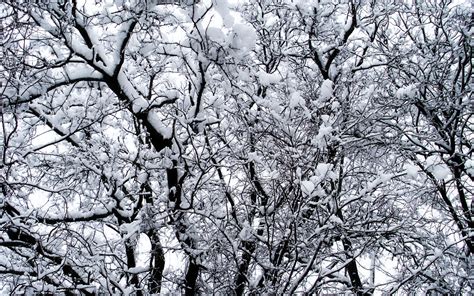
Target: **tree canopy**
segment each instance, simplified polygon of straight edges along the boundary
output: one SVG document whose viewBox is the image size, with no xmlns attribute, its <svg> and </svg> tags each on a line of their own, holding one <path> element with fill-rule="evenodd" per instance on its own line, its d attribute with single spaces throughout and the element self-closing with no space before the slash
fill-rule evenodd
<svg viewBox="0 0 474 296">
<path fill-rule="evenodd" d="M 0 249 L 0 291 L 7 293 L 120 294 L 144 295 L 153 294 L 309 294 L 350 293 L 358 295 L 389 293 L 466 294 L 474 290 L 474 155 L 474 102 L 472 96 L 472 22 L 468 2 L 444 0 L 429 1 L 357 0 L 232 0 L 171 1 L 135 0 L 108 1 L 76 0 L 23 1 L 7 0 L 0 2 L 0 96 L 1 100 Z"/>
</svg>

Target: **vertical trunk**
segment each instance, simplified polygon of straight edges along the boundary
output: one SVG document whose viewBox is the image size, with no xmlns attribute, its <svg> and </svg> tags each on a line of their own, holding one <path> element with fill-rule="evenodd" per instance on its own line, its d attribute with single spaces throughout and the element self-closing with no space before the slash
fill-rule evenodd
<svg viewBox="0 0 474 296">
<path fill-rule="evenodd" d="M 374 251 L 372 251 L 371 253 L 372 259 L 371 257 L 370 275 L 370 293 L 374 294 L 373 293 L 375 288 L 375 277 L 377 253 Z"/>
<path fill-rule="evenodd" d="M 472 292 L 473 290 L 474 292 L 474 252 L 471 248 L 468 256 L 469 264 L 469 268 L 468 272 L 469 284 Z M 469 234 L 470 238 L 469 239 L 471 243 L 470 245 L 472 246 L 474 243 L 474 229 L 470 227 Z M 471 216 L 474 216 L 474 196 L 472 196 L 471 199 L 470 204 Z"/>
<path fill-rule="evenodd" d="M 467 225 L 467 231 L 464 232 L 469 236 L 466 240 L 466 244 L 468 248 L 468 256 L 467 260 L 468 264 L 468 273 L 469 285 L 474 292 L 474 226 L 474 196 L 471 197 L 469 202 L 468 197 L 465 193 L 464 189 L 464 185 L 461 180 L 462 176 L 462 164 L 456 163 L 451 163 L 451 168 L 454 173 L 455 181 L 460 201 L 463 211 L 463 215 Z M 461 223 L 458 224 L 462 225 Z"/>
<path fill-rule="evenodd" d="M 187 254 L 188 260 L 188 264 L 185 277 L 185 295 L 195 295 L 197 292 L 197 281 L 199 274 L 200 270 L 200 266 L 196 260 L 196 256 L 191 251 L 195 249 L 196 245 L 194 240 L 188 236 L 186 234 L 187 227 L 183 220 L 185 217 L 181 214 L 178 219 L 177 226 L 176 236 L 179 242 L 180 241 L 185 253 Z"/>
<path fill-rule="evenodd" d="M 238 267 L 237 275 L 235 281 L 236 295 L 240 296 L 244 294 L 245 288 L 248 283 L 247 275 L 253 253 L 255 252 L 257 246 L 256 242 L 248 241 L 242 241 L 242 249 L 243 249 L 241 262 Z M 251 181 L 254 187 L 254 190 L 250 196 L 252 204 L 255 208 L 266 208 L 269 198 L 258 178 L 254 162 L 249 162 L 248 167 Z M 257 235 L 261 236 L 263 233 L 263 220 L 260 220 L 257 229 Z M 254 224 L 256 214 L 254 210 L 251 210 L 249 217 L 250 225 Z M 255 141 L 252 135 L 250 136 L 251 152 L 255 152 L 255 147 L 254 149 Z M 258 196 L 260 196 L 260 202 L 258 202 Z"/>
<path fill-rule="evenodd" d="M 191 256 L 189 256 L 189 263 L 185 278 L 185 295 L 187 296 L 191 296 L 196 294 L 197 290 L 197 280 L 199 273 L 199 266 Z"/>
<path fill-rule="evenodd" d="M 243 295 L 248 281 L 247 279 L 247 275 L 252 255 L 255 250 L 256 246 L 254 242 L 248 242 L 246 241 L 242 243 L 243 250 L 241 262 L 238 267 L 238 273 L 235 282 L 236 290 L 235 292 L 237 296 Z"/>
<path fill-rule="evenodd" d="M 136 267 L 136 263 L 134 251 L 135 251 L 134 243 L 129 239 L 125 242 L 126 255 L 127 259 L 127 265 L 128 269 Z M 135 287 L 136 289 L 136 295 L 138 296 L 142 296 L 143 294 L 140 287 L 140 281 L 138 275 L 139 274 L 132 274 L 130 280 L 129 278 L 129 283 Z"/>
<path fill-rule="evenodd" d="M 156 229 L 151 229 L 148 233 L 149 238 L 151 242 L 150 271 L 151 269 L 149 281 L 148 287 L 149 285 L 149 294 L 160 294 L 161 290 L 162 282 L 162 278 L 165 262 L 164 252 L 159 239 L 159 236 Z"/>
<path fill-rule="evenodd" d="M 345 238 L 342 238 L 342 241 L 345 253 L 347 258 L 350 258 L 350 262 L 346 265 L 346 270 L 349 276 L 352 286 L 352 291 L 357 295 L 370 295 L 370 293 L 363 292 L 363 288 L 361 280 L 359 274 L 356 261 L 353 257 L 352 250 L 352 244 L 349 239 Z"/>
<path fill-rule="evenodd" d="M 185 218 L 184 214 L 180 210 L 182 190 L 182 178 L 180 178 L 178 171 L 178 161 L 173 160 L 173 167 L 167 170 L 168 187 L 169 193 L 168 199 L 173 205 L 171 218 L 176 226 L 176 236 L 179 242 L 180 241 L 184 248 L 194 249 L 195 243 L 192 238 L 186 235 L 187 226 L 184 220 Z M 200 268 L 195 259 L 195 256 L 185 250 L 188 257 L 188 266 L 185 278 L 185 295 L 192 295 L 196 294 L 197 288 L 197 279 L 199 274 Z"/>
<path fill-rule="evenodd" d="M 357 264 L 353 254 L 353 247 L 351 241 L 346 237 L 342 235 L 341 241 L 343 245 L 345 254 L 346 254 L 346 258 L 351 261 L 346 265 L 346 270 L 349 276 L 354 294 L 359 296 L 360 295 L 371 295 L 371 293 L 364 291 L 363 285 L 359 275 Z M 343 216 L 340 210 L 337 213 L 338 218 L 344 221 Z"/>
<path fill-rule="evenodd" d="M 474 255 L 473 253 L 469 253 L 471 254 L 468 254 L 468 265 L 469 263 L 468 270 L 468 275 L 469 285 L 471 289 L 471 291 L 474 291 Z"/>
</svg>

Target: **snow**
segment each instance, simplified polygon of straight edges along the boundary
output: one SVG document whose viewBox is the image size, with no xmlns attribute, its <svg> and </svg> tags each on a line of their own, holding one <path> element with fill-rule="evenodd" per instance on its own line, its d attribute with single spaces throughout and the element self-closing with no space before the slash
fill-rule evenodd
<svg viewBox="0 0 474 296">
<path fill-rule="evenodd" d="M 332 164 L 324 163 L 318 163 L 316 167 L 316 175 L 324 177 L 326 177 L 326 176 L 332 179 L 333 179 L 336 177 L 334 173 L 330 170 L 334 167 L 333 166 Z"/>
<path fill-rule="evenodd" d="M 212 215 L 218 219 L 224 219 L 226 217 L 227 213 L 227 212 L 226 208 L 222 207 L 220 208 L 219 208 L 212 212 Z"/>
<path fill-rule="evenodd" d="M 156 45 L 152 43 L 150 43 L 148 44 L 143 46 L 139 49 L 139 53 L 144 57 L 146 57 L 152 54 L 156 49 Z"/>
<path fill-rule="evenodd" d="M 320 128 L 316 137 L 319 141 L 320 140 L 324 137 L 328 135 L 330 135 L 333 130 L 334 129 L 330 126 L 323 124 Z"/>
<path fill-rule="evenodd" d="M 362 196 L 375 190 L 377 187 L 390 180 L 396 175 L 393 174 L 382 174 L 370 182 L 368 182 L 367 186 L 362 190 L 361 190 L 359 195 Z"/>
<path fill-rule="evenodd" d="M 147 109 L 149 105 L 147 101 L 143 98 L 141 97 L 137 97 L 139 98 L 134 99 L 132 103 L 132 109 L 134 113 L 137 113 L 142 112 Z"/>
<path fill-rule="evenodd" d="M 219 28 L 213 27 L 209 27 L 206 31 L 207 36 L 212 40 L 222 45 L 225 45 L 227 37 L 226 36 L 223 31 Z"/>
<path fill-rule="evenodd" d="M 330 65 L 332 66 L 330 66 L 328 74 L 330 79 L 335 80 L 337 76 L 339 73 L 339 68 L 337 67 L 333 64 Z"/>
<path fill-rule="evenodd" d="M 234 23 L 234 17 L 230 14 L 229 5 L 227 0 L 212 0 L 214 9 L 218 12 L 218 13 L 222 19 L 224 26 L 228 28 L 232 27 Z"/>
<path fill-rule="evenodd" d="M 137 267 L 129 268 L 126 272 L 133 274 L 138 274 L 142 273 L 147 272 L 149 271 L 149 267 L 145 266 L 135 266 Z"/>
<path fill-rule="evenodd" d="M 144 172 L 143 172 L 139 174 L 137 178 L 137 181 L 142 184 L 144 184 L 148 179 L 148 173 Z"/>
<path fill-rule="evenodd" d="M 265 27 L 268 28 L 272 27 L 274 24 L 278 23 L 279 19 L 276 15 L 269 14 L 265 14 L 264 19 Z"/>
<path fill-rule="evenodd" d="M 448 179 L 450 175 L 450 171 L 446 164 L 444 164 L 442 160 L 439 156 L 433 155 L 429 157 L 425 160 L 427 170 L 432 173 L 434 177 L 438 180 L 444 180 Z"/>
<path fill-rule="evenodd" d="M 172 135 L 172 131 L 171 128 L 166 127 L 161 120 L 157 114 L 152 112 L 149 112 L 147 118 L 149 122 L 157 132 L 161 134 L 165 139 L 171 139 Z"/>
<path fill-rule="evenodd" d="M 120 231 L 121 231 L 123 235 L 122 236 L 123 240 L 126 240 L 140 233 L 140 231 L 141 225 L 140 227 L 141 222 L 140 220 L 136 220 L 130 223 L 125 223 L 120 226 Z"/>
<path fill-rule="evenodd" d="M 469 175 L 474 176 L 474 160 L 472 159 L 468 159 L 465 163 L 465 168 L 466 170 Z"/>
<path fill-rule="evenodd" d="M 239 70 L 238 73 L 238 79 L 242 82 L 246 82 L 251 80 L 250 76 L 248 72 L 248 71 L 243 70 Z"/>
<path fill-rule="evenodd" d="M 271 205 L 267 207 L 266 211 L 264 211 L 264 214 L 268 216 L 269 215 L 270 215 L 274 212 L 275 208 L 274 205 Z"/>
<path fill-rule="evenodd" d="M 436 179 L 440 180 L 444 180 L 448 179 L 449 175 L 450 175 L 450 171 L 448 167 L 446 165 L 442 164 L 443 165 L 436 165 L 431 167 L 430 170 Z"/>
<path fill-rule="evenodd" d="M 263 268 L 259 265 L 258 264 L 255 268 L 255 270 L 253 276 L 250 281 L 249 284 L 250 287 L 254 288 L 258 286 L 258 284 L 263 276 L 264 274 Z"/>
<path fill-rule="evenodd" d="M 323 122 L 326 123 L 328 122 L 330 117 L 328 116 L 330 115 L 324 114 L 320 116 Z"/>
<path fill-rule="evenodd" d="M 297 107 L 305 107 L 305 102 L 301 95 L 298 91 L 296 91 L 290 95 L 289 106 L 292 110 L 293 109 Z"/>
<path fill-rule="evenodd" d="M 418 175 L 418 167 L 411 163 L 405 163 L 404 166 L 405 171 L 408 177 L 409 176 L 411 178 L 416 179 Z"/>
<path fill-rule="evenodd" d="M 102 163 L 106 163 L 108 160 L 109 159 L 106 153 L 102 152 L 98 154 L 98 158 Z"/>
<path fill-rule="evenodd" d="M 332 81 L 327 79 L 328 80 L 324 80 L 320 88 L 320 93 L 319 98 L 320 102 L 327 102 L 333 95 L 333 87 L 334 85 Z"/>
<path fill-rule="evenodd" d="M 243 241 L 252 241 L 254 239 L 251 227 L 248 225 L 247 225 L 243 227 L 239 234 L 239 238 Z"/>
<path fill-rule="evenodd" d="M 311 196 L 311 194 L 314 190 L 315 188 L 315 184 L 314 186 L 313 182 L 306 180 L 308 181 L 301 181 L 301 187 L 302 193 L 306 196 Z"/>
<path fill-rule="evenodd" d="M 65 73 L 67 79 L 72 80 L 88 78 L 94 78 L 98 79 L 102 78 L 102 75 L 94 70 L 90 67 L 85 65 L 76 65 L 72 66 L 68 66 L 64 68 Z"/>
<path fill-rule="evenodd" d="M 120 72 L 117 78 L 121 89 L 133 105 L 132 106 L 133 111 L 135 112 L 142 111 L 144 106 L 148 106 L 148 102 L 143 98 L 141 96 L 131 82 L 123 71 L 120 71 Z"/>
<path fill-rule="evenodd" d="M 416 84 L 412 84 L 398 89 L 396 93 L 396 97 L 399 99 L 407 98 L 410 99 L 416 96 L 417 94 L 417 86 Z"/>
<path fill-rule="evenodd" d="M 264 71 L 258 71 L 256 75 L 258 78 L 260 83 L 264 86 L 268 86 L 272 84 L 274 84 L 280 81 L 281 81 L 281 77 L 278 72 L 270 73 L 268 73 Z"/>
<path fill-rule="evenodd" d="M 255 30 L 251 25 L 247 24 L 243 24 L 237 23 L 232 27 L 233 31 L 233 37 L 232 44 L 233 48 L 240 49 L 244 51 L 253 49 L 255 47 L 256 39 L 257 36 Z"/>
<path fill-rule="evenodd" d="M 384 90 L 393 89 L 399 99 L 417 96 L 417 85 L 402 81 L 417 81 L 418 75 L 411 79 L 409 75 L 387 82 L 378 94 L 373 94 L 376 86 L 369 77 L 381 72 L 383 77 L 386 68 L 357 72 L 353 76 L 346 64 L 355 64 L 358 45 L 353 48 L 351 44 L 336 58 L 329 69 L 331 80 L 322 81 L 320 78 L 315 85 L 305 78 L 320 76 L 314 68 L 314 61 L 303 65 L 294 63 L 290 56 L 283 56 L 276 71 L 264 71 L 261 65 L 267 63 L 260 47 L 237 62 L 228 56 L 242 49 L 254 49 L 256 31 L 229 9 L 230 1 L 239 2 L 239 8 L 245 16 L 256 20 L 253 24 L 259 29 L 263 21 L 266 27 L 288 25 L 287 51 L 304 55 L 310 52 L 307 45 L 300 50 L 299 45 L 308 41 L 306 29 L 297 27 L 299 18 L 308 16 L 304 10 L 318 1 L 282 0 L 293 3 L 298 1 L 302 14 L 292 11 L 286 5 L 266 7 L 266 3 L 236 0 L 205 0 L 195 5 L 201 10 L 196 17 L 214 2 L 210 12 L 221 15 L 225 27 L 209 27 L 206 20 L 196 24 L 185 24 L 173 14 L 174 5 L 165 6 L 144 13 L 144 17 L 131 13 L 132 19 L 138 17 L 137 37 L 131 41 L 140 51 L 127 47 L 126 61 L 119 76 L 119 87 L 113 89 L 121 98 L 115 96 L 105 83 L 81 83 L 73 87 L 62 86 L 37 99 L 15 115 L 19 119 L 18 132 L 12 132 L 12 140 L 5 149 L 9 181 L 13 184 L 4 199 L 15 202 L 24 213 L 12 222 L 22 226 L 44 215 L 53 219 L 92 217 L 98 213 L 112 214 L 106 220 L 58 224 L 58 231 L 51 232 L 51 246 L 60 252 L 70 251 L 73 266 L 86 277 L 90 267 L 90 277 L 101 289 L 118 283 L 116 293 L 136 289 L 127 285 L 127 273 L 145 273 L 150 265 L 151 242 L 143 233 L 155 226 L 166 253 L 166 268 L 163 275 L 163 295 L 184 281 L 179 277 L 186 274 L 187 251 L 192 254 L 209 250 L 197 262 L 206 266 L 237 266 L 242 255 L 242 241 L 255 241 L 263 223 L 267 226 L 262 237 L 269 236 L 252 255 L 252 263 L 248 270 L 249 285 L 258 289 L 260 277 L 266 286 L 264 272 L 280 266 L 270 266 L 269 261 L 261 256 L 295 233 L 294 240 L 301 242 L 301 262 L 296 261 L 293 250 L 283 253 L 283 265 L 294 265 L 296 278 L 305 267 L 310 273 L 300 285 L 302 294 L 316 276 L 322 285 L 334 284 L 334 290 L 350 283 L 344 270 L 344 257 L 327 260 L 324 253 L 314 253 L 314 265 L 304 258 L 319 241 L 326 251 L 331 252 L 333 228 L 342 223 L 332 209 L 350 212 L 343 230 L 378 238 L 392 226 L 394 237 L 405 233 L 401 227 L 413 218 L 423 236 L 424 220 L 443 215 L 427 211 L 433 207 L 425 205 L 427 214 L 423 214 L 416 203 L 424 204 L 406 193 L 425 190 L 422 179 L 413 183 L 409 178 L 418 178 L 421 166 L 443 181 L 451 175 L 447 157 L 442 159 L 444 145 L 434 142 L 437 138 L 428 120 L 420 121 L 421 134 L 416 134 L 413 118 L 416 113 L 407 109 L 399 122 L 383 119 L 392 117 L 391 105 L 379 98 L 387 95 Z M 119 28 L 123 20 L 130 19 L 130 10 L 118 7 L 106 16 L 82 14 L 91 23 L 89 29 L 97 29 L 94 43 L 102 43 L 103 48 L 95 47 L 93 51 L 86 46 L 77 32 L 66 42 L 71 42 L 75 52 L 71 66 L 59 66 L 50 71 L 26 71 L 26 77 L 19 73 L 18 80 L 6 84 L 33 84 L 26 87 L 28 94 L 45 93 L 49 86 L 67 81 L 67 79 L 101 78 L 100 73 L 79 60 L 78 54 L 94 61 L 97 54 L 111 60 L 125 34 Z M 346 2 L 340 8 L 326 1 L 314 16 L 315 29 L 324 34 L 315 39 L 315 48 L 324 51 L 336 48 L 334 40 L 344 25 Z M 208 82 L 202 103 L 201 114 L 193 120 L 203 120 L 202 125 L 222 121 L 206 129 L 208 135 L 188 133 L 187 116 L 190 105 L 185 105 L 193 94 L 185 83 L 199 84 L 199 79 L 194 76 L 196 62 L 201 60 L 211 64 L 205 75 Z M 169 223 L 169 215 L 174 215 L 174 202 L 169 202 L 165 168 L 172 166 L 171 160 L 178 159 L 179 176 L 184 176 L 182 206 L 186 206 L 194 187 L 196 199 L 191 209 L 174 216 L 188 229 L 177 235 L 176 224 Z M 138 115 L 155 130 L 167 138 L 174 137 L 174 146 L 158 152 L 134 132 L 134 116 Z M 24 160 L 19 157 L 41 147 L 35 145 L 53 134 L 48 127 L 44 137 L 41 128 L 48 121 L 65 133 L 71 131 L 84 119 L 80 127 L 92 124 L 57 145 L 50 145 L 40 153 L 32 153 Z M 278 198 L 253 204 L 246 197 L 249 191 L 246 160 L 259 163 L 256 168 L 268 196 Z M 325 225 L 320 228 L 295 220 L 302 216 L 292 210 L 287 201 L 296 190 L 306 199 L 301 206 L 319 208 L 312 217 Z M 329 163 L 335 158 L 345 158 L 343 169 L 346 175 L 340 204 L 337 205 L 327 190 L 325 180 L 338 178 L 339 170 Z M 99 266 L 91 266 L 89 257 L 81 258 L 82 250 L 75 250 L 74 238 L 63 240 L 62 229 L 79 232 L 88 244 Z M 386 272 L 384 266 L 395 253 L 393 262 L 404 256 L 402 245 L 385 238 L 389 254 L 380 251 L 376 277 Z M 147 204 L 135 218 L 131 213 L 143 183 L 149 181 L 154 194 L 153 204 Z M 406 139 L 387 139 L 388 133 L 381 126 L 400 124 L 400 129 L 426 146 L 425 151 Z M 333 145 L 325 140 L 338 140 L 339 136 L 350 145 L 342 144 L 344 150 L 328 158 L 327 149 L 320 150 L 308 144 L 317 133 L 317 145 Z M 360 262 L 365 254 L 373 252 L 361 244 L 354 247 L 362 279 L 368 287 L 385 288 L 367 279 L 368 273 Z M 136 267 L 127 269 L 121 234 L 136 244 Z M 193 31 L 193 38 L 207 30 L 203 39 L 187 41 L 192 47 L 181 46 L 181 37 L 172 34 L 170 27 Z M 57 46 L 67 59 L 68 49 L 49 35 L 24 45 L 28 48 L 39 48 L 36 44 Z M 427 243 L 420 256 L 451 256 L 442 240 L 439 246 Z M 462 143 L 457 148 L 465 161 L 465 172 L 474 176 L 474 160 Z M 125 210 L 119 210 L 136 221 L 121 227 L 110 211 L 117 209 L 118 200 Z M 366 131 L 367 140 L 344 136 L 347 129 L 357 126 Z M 196 251 L 177 241 L 176 235 L 196 239 Z M 146 83 L 152 73 L 157 73 L 152 99 L 147 99 L 148 84 Z M 400 225 L 384 225 L 384 213 L 397 215 Z M 403 164 L 403 170 L 396 177 L 405 176 L 388 186 L 383 185 L 394 177 L 380 172 L 397 172 Z M 238 110 L 245 110 L 260 120 L 249 128 L 245 115 Z M 223 59 L 215 63 L 208 51 L 222 48 Z M 439 266 L 443 267 L 444 258 L 431 267 L 427 265 L 418 266 L 421 270 L 426 267 L 428 276 Z M 305 99 L 323 103 L 305 113 Z M 265 10 L 260 20 L 257 11 L 246 10 L 254 4 L 261 4 Z M 265 97 L 255 98 L 258 86 L 270 86 Z M 229 213 L 230 201 L 226 193 L 235 201 L 237 221 Z M 110 23 L 112 17 L 118 24 L 109 24 L 112 31 L 101 32 L 101 22 Z M 371 143 L 394 144 L 394 149 L 372 148 Z M 378 58 L 369 43 L 368 62 L 376 62 Z M 255 134 L 257 152 L 250 152 L 248 141 Z M 247 219 L 246 208 L 259 209 L 254 219 Z M 333 6 L 333 20 L 318 17 Z M 401 152 L 411 150 L 414 154 L 413 163 L 401 160 L 408 156 Z M 147 273 L 139 277 L 142 290 L 146 293 Z M 41 276 L 55 270 L 42 266 L 35 272 Z M 454 237 L 460 234 L 452 231 L 451 223 L 442 230 Z M 191 15 L 193 8 L 175 8 L 177 12 Z M 38 225 L 38 240 L 49 226 Z M 223 252 L 212 252 L 216 246 L 230 256 L 213 256 Z M 117 1 L 116 4 L 130 6 L 137 1 Z M 176 103 L 157 110 L 155 107 L 175 100 Z M 52 277 L 60 283 L 64 276 L 59 272 Z M 51 25 L 51 31 L 58 27 L 46 17 L 44 22 Z M 7 89 L 7 97 L 15 102 L 15 94 Z M 340 104 L 347 99 L 351 105 L 342 110 Z M 39 119 L 27 112 L 38 108 Z M 173 47 L 169 55 L 163 55 L 164 47 Z M 445 96 L 431 96 L 435 104 Z M 445 184 L 449 194 L 456 184 Z M 401 54 L 412 44 L 400 45 Z M 93 234 L 108 242 L 95 242 Z M 397 38 L 407 32 L 391 32 Z M 223 178 L 216 175 L 217 169 L 222 169 Z M 397 282 L 397 273 L 387 281 Z M 424 153 L 439 154 L 425 159 Z M 304 114 L 310 114 L 313 120 L 305 120 Z M 214 288 L 210 272 L 209 289 Z M 427 77 L 426 84 L 430 87 L 432 77 Z M 4 124 L 7 131 L 15 123 Z M 338 82 L 331 81 L 339 71 Z M 25 275 L 25 282 L 36 279 Z M 290 76 L 291 69 L 302 68 Z M 393 84 L 404 83 L 400 90 Z M 5 214 L 2 223 L 10 223 Z M 325 62 L 328 52 L 320 55 Z M 218 163 L 209 161 L 213 154 Z M 43 143 L 49 145 L 57 136 Z M 467 176 L 462 176 L 462 181 L 470 182 Z M 343 250 L 339 240 L 337 252 Z M 399 164 L 395 168 L 388 165 L 395 162 Z M 386 152 L 372 159 L 379 151 Z M 100 275 L 93 268 L 102 268 Z M 448 75 L 452 65 L 445 67 Z M 107 2 L 116 8 L 113 0 Z M 201 288 L 207 289 L 200 279 Z M 400 54 L 402 68 L 404 56 Z M 356 147 L 363 147 L 363 154 Z M 84 1 L 78 5 L 79 12 Z M 209 146 L 204 142 L 209 137 Z M 41 10 L 47 16 L 48 10 Z"/>
<path fill-rule="evenodd" d="M 249 162 L 262 163 L 262 161 L 258 155 L 257 152 L 249 152 L 248 155 L 248 160 Z"/>
<path fill-rule="evenodd" d="M 333 215 L 331 216 L 330 216 L 329 220 L 333 223 L 339 225 L 343 225 L 343 221 L 338 217 L 334 215 Z"/>
</svg>

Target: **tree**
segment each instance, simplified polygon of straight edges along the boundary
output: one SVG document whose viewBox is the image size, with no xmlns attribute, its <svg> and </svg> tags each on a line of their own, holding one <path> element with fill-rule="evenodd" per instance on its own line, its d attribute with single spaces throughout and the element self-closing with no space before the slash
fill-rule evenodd
<svg viewBox="0 0 474 296">
<path fill-rule="evenodd" d="M 419 257 L 408 262 L 415 265 L 410 273 L 418 273 L 425 277 L 425 281 L 431 284 L 441 278 L 446 280 L 445 286 L 438 289 L 445 294 L 450 286 L 456 293 L 460 293 L 472 277 L 470 262 L 472 258 L 472 204 L 473 176 L 470 166 L 472 155 L 472 106 L 471 90 L 469 85 L 472 69 L 471 59 L 472 51 L 467 30 L 469 26 L 468 18 L 460 8 L 452 5 L 450 1 L 439 1 L 432 3 L 415 3 L 404 7 L 398 14 L 398 31 L 381 50 L 396 59 L 384 76 L 391 81 L 390 87 L 382 93 L 381 98 L 394 97 L 391 106 L 398 114 L 389 120 L 384 120 L 383 125 L 400 140 L 392 144 L 396 149 L 398 155 L 407 161 L 411 171 L 419 170 L 421 176 L 427 184 L 427 193 L 419 197 L 432 208 L 434 219 L 432 227 L 438 231 L 433 233 L 434 241 L 430 247 L 426 246 L 435 256 L 442 250 L 446 250 L 439 266 L 434 261 L 433 268 L 427 266 L 420 270 L 413 272 L 417 268 Z M 425 260 L 431 265 L 432 260 Z M 463 241 L 453 246 L 455 242 Z M 435 291 L 439 287 L 432 287 Z"/>
<path fill-rule="evenodd" d="M 62 292 L 66 294 L 129 293 L 140 295 L 179 291 L 184 294 L 345 293 L 368 295 L 378 292 L 416 291 L 460 294 L 469 292 L 472 215 L 468 198 L 472 195 L 472 109 L 469 104 L 471 63 L 467 10 L 445 1 L 399 5 L 390 1 L 320 1 L 314 2 L 272 0 L 231 3 L 224 1 L 165 2 L 145 1 L 70 1 L 22 4 L 12 0 L 0 4 L 2 27 L 2 86 L 2 177 L 0 282 L 8 292 Z"/>
</svg>

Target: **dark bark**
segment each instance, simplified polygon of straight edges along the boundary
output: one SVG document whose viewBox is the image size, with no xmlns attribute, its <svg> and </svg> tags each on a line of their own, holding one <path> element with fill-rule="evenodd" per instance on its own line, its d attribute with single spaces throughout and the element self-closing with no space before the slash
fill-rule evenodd
<svg viewBox="0 0 474 296">
<path fill-rule="evenodd" d="M 189 257 L 189 263 L 185 278 L 185 295 L 188 296 L 195 295 L 197 292 L 197 280 L 199 273 L 199 266 L 190 255 Z"/>
<path fill-rule="evenodd" d="M 164 251 L 162 247 L 159 239 L 159 235 L 156 229 L 151 229 L 148 233 L 149 238 L 151 242 L 151 250 L 150 267 L 149 290 L 149 294 L 158 294 L 161 292 L 163 269 L 164 271 L 165 262 Z"/>
<path fill-rule="evenodd" d="M 356 260 L 353 256 L 353 249 L 351 241 L 345 237 L 341 239 L 347 258 L 351 258 L 349 262 L 346 266 L 346 270 L 349 276 L 352 286 L 352 291 L 357 295 L 371 295 L 371 293 L 365 292 L 359 274 Z"/>
<path fill-rule="evenodd" d="M 136 263 L 134 251 L 135 251 L 135 248 L 130 240 L 129 240 L 125 242 L 126 255 L 127 259 L 127 266 L 129 269 L 135 267 L 136 267 Z M 143 294 L 140 287 L 140 281 L 138 276 L 139 275 L 134 273 L 129 280 L 130 284 L 136 287 L 136 295 L 139 296 L 143 295 Z"/>
<path fill-rule="evenodd" d="M 247 277 L 248 270 L 252 256 L 256 248 L 256 244 L 253 242 L 248 242 L 246 241 L 242 243 L 243 252 L 241 262 L 238 267 L 238 271 L 235 283 L 236 288 L 235 292 L 237 296 L 244 295 L 245 288 L 248 282 Z"/>
<path fill-rule="evenodd" d="M 62 265 L 62 270 L 64 274 L 69 277 L 72 283 L 82 285 L 86 285 L 90 284 L 81 277 L 79 272 L 66 262 L 63 262 L 63 257 L 52 253 L 45 249 L 41 242 L 37 240 L 34 236 L 26 232 L 16 228 L 9 228 L 6 232 L 9 238 L 13 241 L 18 241 L 23 242 L 22 247 L 28 247 L 35 250 L 38 254 L 42 256 L 46 259 L 58 265 Z M 85 289 L 76 289 L 83 294 L 92 296 L 95 294 L 90 292 Z M 47 275 L 43 279 L 50 284 L 57 285 L 56 283 L 51 280 Z M 67 294 L 74 295 L 74 293 L 68 290 L 66 292 Z M 35 260 L 29 260 L 31 265 Z"/>
</svg>

